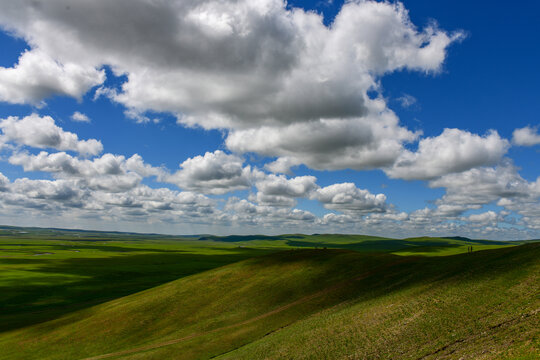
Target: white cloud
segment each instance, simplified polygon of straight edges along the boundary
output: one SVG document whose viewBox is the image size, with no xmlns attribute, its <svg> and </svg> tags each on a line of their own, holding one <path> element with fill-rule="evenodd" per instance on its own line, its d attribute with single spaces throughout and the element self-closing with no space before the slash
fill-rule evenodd
<svg viewBox="0 0 540 360">
<path fill-rule="evenodd" d="M 8 160 L 28 171 L 49 171 L 56 180 L 9 179 L 0 175 L 0 210 L 7 214 L 69 213 L 75 216 L 141 223 L 224 224 L 251 225 L 265 229 L 301 226 L 386 232 L 401 235 L 405 232 L 448 233 L 460 231 L 478 234 L 483 223 L 494 234 L 504 234 L 493 222 L 509 221 L 505 213 L 486 212 L 466 217 L 462 213 L 494 202 L 519 216 L 519 226 L 540 230 L 538 201 L 540 181 L 527 182 L 512 165 L 501 160 L 510 145 L 495 132 L 480 136 L 463 130 L 447 129 L 439 136 L 420 139 L 417 151 L 406 150 L 404 145 L 418 140 L 421 132 L 412 132 L 400 123 L 381 93 L 375 99 L 367 94 L 382 92 L 380 81 L 386 74 L 403 69 L 433 74 L 441 71 L 450 44 L 463 38 L 463 33 L 450 34 L 431 25 L 423 29 L 413 25 L 402 3 L 374 1 L 347 1 L 330 26 L 324 26 L 322 16 L 299 9 L 288 9 L 284 0 L 191 0 L 161 1 L 131 0 L 74 2 L 66 0 L 12 2 L 1 0 L 0 26 L 26 41 L 30 47 L 12 68 L 0 68 L 0 101 L 41 106 L 46 99 L 56 94 L 80 98 L 97 85 L 95 97 L 104 96 L 125 106 L 124 114 L 138 122 L 159 122 L 160 111 L 173 113 L 181 125 L 225 130 L 225 145 L 234 155 L 219 150 L 185 160 L 174 174 L 144 162 L 140 156 L 103 155 L 92 159 L 80 159 L 63 151 L 76 151 L 81 156 L 97 155 L 104 149 L 98 140 L 83 140 L 57 126 L 52 118 L 33 115 L 20 119 L 14 116 L 0 121 L 0 147 L 9 144 L 62 151 L 32 155 L 18 148 Z M 303 164 L 317 170 L 357 169 L 383 169 L 393 178 L 430 180 L 429 187 L 444 187 L 447 193 L 431 207 L 407 213 L 396 211 L 383 194 L 373 194 L 348 182 L 320 188 L 312 176 L 292 177 L 270 175 L 245 164 L 240 154 L 253 152 L 276 159 L 264 168 L 275 173 L 289 173 L 291 167 Z M 318 199 L 325 208 L 342 213 L 330 213 L 318 218 L 309 211 L 293 208 L 298 198 Z M 223 194 L 236 190 L 248 190 L 257 189 L 246 199 L 229 199 L 223 209 L 203 194 Z M 514 131 L 513 143 L 519 145 L 539 144 L 537 129 L 528 127 Z M 158 182 L 171 182 L 187 192 L 151 187 L 140 184 L 145 177 L 155 177 Z M 115 89 L 105 87 L 105 65 L 117 76 L 125 76 L 126 81 Z M 416 100 L 404 94 L 402 105 L 411 106 Z M 73 120 L 86 121 L 84 114 L 75 112 Z"/>
<path fill-rule="evenodd" d="M 458 220 L 464 223 L 457 230 L 477 236 L 494 236 L 498 238 L 528 238 L 534 235 L 530 231 L 539 227 L 537 216 L 539 212 L 540 178 L 533 182 L 528 182 L 519 175 L 516 167 L 506 160 L 495 168 L 485 167 L 473 169 L 460 173 L 446 175 L 440 178 L 429 182 L 430 187 L 444 187 L 446 192 L 443 197 L 435 201 L 436 207 L 432 209 L 417 210 L 410 214 L 413 223 L 419 226 L 429 226 L 431 231 L 440 231 L 440 226 L 452 220 Z M 479 214 L 475 214 L 465 217 L 458 217 L 466 211 L 473 209 L 478 210 L 489 203 L 506 208 L 498 214 L 491 210 Z M 526 230 L 515 230 L 516 221 L 506 217 L 510 212 L 521 215 L 520 226 Z M 502 223 L 507 223 L 508 227 L 502 228 L 498 225 Z M 485 226 L 481 233 L 477 231 L 481 225 Z"/>
<path fill-rule="evenodd" d="M 413 96 L 408 94 L 405 94 L 398 98 L 397 99 L 402 107 L 405 108 L 409 108 L 417 103 L 417 99 Z"/>
<path fill-rule="evenodd" d="M 291 167 L 295 166 L 294 160 L 284 157 L 280 157 L 275 160 L 275 161 L 265 164 L 264 168 L 271 172 L 276 173 L 281 173 L 290 175 L 292 173 L 291 171 Z"/>
<path fill-rule="evenodd" d="M 244 225 L 261 227 L 275 232 L 275 226 L 278 226 L 282 229 L 286 229 L 296 225 L 307 226 L 311 226 L 316 223 L 317 217 L 310 212 L 305 210 L 255 204 L 247 200 L 230 197 L 224 209 L 228 215 L 228 220 L 235 225 Z"/>
<path fill-rule="evenodd" d="M 410 213 L 396 212 L 386 201 L 384 194 L 375 195 L 348 183 L 331 185 L 327 187 L 307 190 L 314 187 L 314 180 L 301 177 L 290 179 L 268 175 L 270 181 L 264 182 L 264 175 L 258 174 L 257 179 L 269 195 L 258 192 L 257 196 L 261 195 L 289 200 L 279 206 L 274 202 L 253 203 L 245 199 L 230 197 L 221 211 L 215 201 L 195 192 L 181 192 L 163 188 L 153 188 L 140 184 L 140 176 L 129 171 L 123 175 L 118 175 L 108 166 L 102 164 L 99 171 L 102 175 L 93 176 L 94 182 L 79 176 L 67 176 L 54 180 L 43 180 L 17 179 L 12 183 L 0 173 L 0 216 L 6 217 L 39 219 L 46 215 L 49 223 L 55 219 L 61 223 L 62 219 L 70 219 L 72 225 L 92 219 L 101 223 L 130 225 L 122 229 L 133 229 L 134 224 L 143 224 L 142 231 L 149 226 L 180 225 L 182 230 L 187 228 L 200 229 L 218 228 L 225 233 L 282 232 L 359 232 L 368 234 L 400 237 L 424 234 L 446 236 L 458 234 L 474 237 L 509 238 L 521 238 L 534 237 L 536 231 L 540 230 L 539 215 L 540 178 L 530 183 L 520 178 L 508 165 L 502 169 L 483 168 L 481 172 L 473 171 L 450 175 L 435 185 L 448 185 L 446 196 L 436 202 L 437 207 L 417 210 Z M 296 196 L 308 196 L 321 201 L 326 208 L 342 212 L 337 214 L 331 213 L 318 217 L 309 211 L 293 208 Z M 480 205 L 470 205 L 476 203 L 486 204 L 500 198 L 497 204 L 508 209 L 497 213 L 491 210 L 459 218 L 462 212 L 468 209 L 480 209 Z M 123 188 L 117 185 L 112 191 L 110 183 L 123 179 L 127 182 L 130 175 L 136 177 L 137 182 Z M 466 193 L 477 193 L 480 195 L 467 203 Z M 515 189 L 499 195 L 513 180 Z M 512 213 L 521 215 L 518 220 L 507 216 Z M 125 170 L 128 162 L 124 160 L 119 168 Z M 143 160 L 134 156 L 135 162 Z M 502 177 L 507 180 L 497 182 Z"/>
<path fill-rule="evenodd" d="M 9 180 L 4 174 L 0 173 L 0 192 L 6 191 L 8 187 L 10 182 Z"/>
<path fill-rule="evenodd" d="M 143 177 L 147 177 L 154 176 L 160 179 L 165 176 L 167 172 L 164 168 L 160 167 L 155 167 L 145 163 L 141 156 L 136 153 L 126 160 L 124 165 L 126 170 L 134 172 L 138 174 Z"/>
<path fill-rule="evenodd" d="M 128 216 L 159 217 L 162 213 L 165 219 L 176 217 L 184 220 L 198 218 L 214 213 L 214 202 L 203 195 L 190 192 L 179 192 L 164 188 L 159 188 L 155 189 L 144 185 L 140 185 L 130 190 L 120 193 L 98 192 L 94 196 L 98 203 L 104 208 L 123 213 Z M 210 218 L 207 222 L 211 222 Z"/>
<path fill-rule="evenodd" d="M 387 221 L 402 222 L 409 219 L 409 215 L 405 212 L 397 212 L 390 211 L 383 213 L 374 213 L 370 214 L 364 218 L 365 222 L 371 224 L 379 224 L 389 222 Z"/>
<path fill-rule="evenodd" d="M 0 119 L 0 128 L 3 133 L 0 137 L 6 142 L 14 142 L 20 145 L 24 145 L 37 148 L 51 148 L 59 150 L 70 150 L 75 151 L 83 155 L 97 155 L 104 149 L 100 141 L 94 139 L 86 140 L 80 140 L 76 134 L 65 131 L 56 125 L 54 119 L 49 116 L 40 117 L 37 113 L 21 118 L 12 116 L 5 119 Z"/>
<path fill-rule="evenodd" d="M 291 197 L 279 195 L 268 195 L 261 192 L 257 192 L 256 194 L 249 194 L 248 200 L 256 203 L 260 205 L 271 206 L 285 207 L 290 208 L 296 206 L 296 199 Z"/>
<path fill-rule="evenodd" d="M 261 176 L 261 180 L 256 182 L 256 187 L 258 191 L 256 195 L 252 195 L 250 199 L 257 202 L 257 203 L 272 206 L 281 206 L 290 207 L 294 206 L 296 202 L 295 198 L 303 198 L 308 197 L 312 192 L 318 188 L 316 181 L 317 179 L 313 176 L 301 176 L 289 179 L 282 175 L 278 176 L 274 175 Z"/>
<path fill-rule="evenodd" d="M 433 188 L 442 187 L 446 188 L 446 193 L 438 203 L 465 205 L 485 205 L 503 198 L 520 198 L 523 200 L 533 194 L 532 189 L 532 185 L 525 180 L 517 173 L 517 169 L 508 161 L 494 168 L 486 167 L 473 169 L 460 173 L 447 175 L 435 180 L 429 181 L 429 186 Z"/>
<path fill-rule="evenodd" d="M 353 183 L 343 183 L 332 185 L 319 189 L 313 194 L 313 198 L 319 201 L 328 209 L 356 213 L 361 213 L 384 212 L 387 210 L 386 197 L 384 194 L 373 194 L 366 190 L 357 188 Z"/>
<path fill-rule="evenodd" d="M 34 49 L 25 52 L 21 55 L 17 64 L 11 68 L 0 67 L 0 101 L 17 104 L 23 104 L 27 103 L 41 106 L 44 99 L 56 94 L 69 96 L 79 99 L 92 87 L 102 83 L 105 79 L 105 72 L 92 66 L 82 66 L 72 62 L 60 63 L 53 57 L 43 51 Z"/>
<path fill-rule="evenodd" d="M 110 154 L 105 154 L 101 157 L 93 160 L 81 160 L 73 157 L 65 152 L 61 152 L 50 154 L 43 151 L 36 155 L 31 155 L 27 153 L 15 153 L 8 159 L 11 164 L 23 166 L 25 171 L 44 171 L 52 173 L 61 173 L 68 176 L 83 177 L 92 177 L 102 175 L 117 175 L 122 173 L 121 165 L 124 161 L 124 157 Z"/>
<path fill-rule="evenodd" d="M 251 185 L 251 167 L 243 167 L 244 160 L 240 157 L 232 154 L 227 154 L 220 150 L 213 152 L 206 152 L 204 156 L 197 156 L 188 159 L 180 164 L 181 169 L 163 180 L 174 184 L 183 189 L 211 194 L 223 194 L 235 190 L 248 189 Z"/>
<path fill-rule="evenodd" d="M 90 118 L 86 115 L 80 112 L 76 111 L 71 116 L 71 120 L 75 121 L 76 122 L 84 122 L 89 123 L 91 122 Z"/>
<path fill-rule="evenodd" d="M 540 144 L 540 134 L 538 134 L 538 127 L 534 128 L 530 127 L 531 126 L 526 126 L 526 127 L 514 130 L 512 140 L 513 143 L 519 146 L 532 146 Z"/>
<path fill-rule="evenodd" d="M 280 0 L 194 1 L 149 2 L 142 0 L 73 3 L 67 0 L 15 4 L 6 0 L 1 0 L 0 24 L 30 43 L 32 53 L 50 57 L 60 68 L 77 63 L 79 73 L 86 74 L 75 89 L 66 90 L 57 86 L 47 86 L 55 91 L 77 97 L 86 89 L 103 81 L 101 67 L 109 64 L 116 75 L 126 75 L 127 81 L 117 90 L 102 88 L 98 92 L 126 106 L 126 114 L 140 122 L 148 122 L 147 110 L 177 114 L 179 124 L 210 129 L 217 128 L 231 130 L 226 143 L 232 151 L 253 152 L 280 158 L 273 165 L 274 171 L 287 171 L 283 164 L 305 164 L 316 169 L 373 168 L 391 165 L 402 150 L 402 144 L 416 137 L 402 126 L 381 98 L 374 100 L 367 95 L 370 90 L 379 90 L 379 78 L 390 72 L 403 69 L 432 73 L 440 71 L 450 44 L 462 38 L 463 33 L 450 34 L 431 25 L 422 30 L 412 24 L 402 3 L 366 1 L 350 1 L 343 6 L 330 27 L 325 26 L 321 15 L 299 9 L 287 9 L 286 2 Z M 34 68 L 36 81 L 47 84 L 41 80 L 42 69 Z M 35 94 L 22 94 L 21 98 L 38 98 Z M 284 134 L 285 141 L 277 140 L 278 134 Z M 250 139 L 252 135 L 261 141 L 257 144 Z"/>
<path fill-rule="evenodd" d="M 324 225 L 336 225 L 336 224 L 341 226 L 346 225 L 352 225 L 357 223 L 358 219 L 348 214 L 342 214 L 328 213 L 323 216 L 320 222 Z"/>
<path fill-rule="evenodd" d="M 47 216 L 51 219 L 56 216 L 67 215 L 79 221 L 90 218 L 99 219 L 104 222 L 113 221 L 139 221 L 143 220 L 147 223 L 152 221 L 165 222 L 174 221 L 188 223 L 203 222 L 211 225 L 213 219 L 207 215 L 220 213 L 215 207 L 215 203 L 203 195 L 189 192 L 179 192 L 164 188 L 153 189 L 147 186 L 138 184 L 119 192 L 102 191 L 103 189 L 77 179 L 33 180 L 25 178 L 16 179 L 12 184 L 4 175 L 0 173 L 0 180 L 2 187 L 0 193 L 0 200 L 3 205 L 0 209 L 0 215 L 15 216 L 25 215 L 39 217 Z"/>
<path fill-rule="evenodd" d="M 389 177 L 409 180 L 416 179 L 432 179 L 446 174 L 465 171 L 472 168 L 496 164 L 508 150 L 509 144 L 507 140 L 501 138 L 496 131 L 490 131 L 486 136 L 481 136 L 457 129 L 445 129 L 442 134 L 436 137 L 425 138 L 419 141 L 417 152 L 404 151 L 393 166 L 384 170 Z"/>
<path fill-rule="evenodd" d="M 293 124 L 283 127 L 274 127 L 266 126 L 250 129 L 232 131 L 226 139 L 226 146 L 237 153 L 254 152 L 268 156 L 279 156 L 278 160 L 266 167 L 277 172 L 288 172 L 287 167 L 300 164 L 304 164 L 314 169 L 328 169 L 332 170 L 350 168 L 359 170 L 376 168 L 393 164 L 403 150 L 403 143 L 413 141 L 418 135 L 398 125 L 398 120 L 394 113 L 388 110 L 384 110 L 379 115 L 350 119 L 329 119 L 310 122 Z"/>
<path fill-rule="evenodd" d="M 288 179 L 284 176 L 268 175 L 262 180 L 257 182 L 256 186 L 259 191 L 267 195 L 285 196 L 292 197 L 306 197 L 314 190 L 318 188 L 316 184 L 316 177 L 312 176 L 299 176 L 294 178 Z"/>
<path fill-rule="evenodd" d="M 43 200 L 53 200 L 65 203 L 70 203 L 75 198 L 79 198 L 81 195 L 81 191 L 75 187 L 73 182 L 62 180 L 55 181 L 45 180 L 32 180 L 25 178 L 21 178 L 15 180 L 11 186 L 11 191 L 14 193 L 24 194 L 29 198 Z"/>
<path fill-rule="evenodd" d="M 485 225 L 490 223 L 495 224 L 498 219 L 499 219 L 499 215 L 496 212 L 492 211 L 488 211 L 482 213 L 469 215 L 466 219 L 468 221 Z"/>
<path fill-rule="evenodd" d="M 56 177 L 62 179 L 76 179 L 84 184 L 89 188 L 112 192 L 121 192 L 137 187 L 144 177 L 155 176 L 160 178 L 166 174 L 165 170 L 161 168 L 156 168 L 144 163 L 141 157 L 137 154 L 127 159 L 123 156 L 106 153 L 100 157 L 89 160 L 81 160 L 63 152 L 50 154 L 46 152 L 41 152 L 37 155 L 31 155 L 27 153 L 15 153 L 9 158 L 9 162 L 14 165 L 21 165 L 25 171 L 42 171 L 51 173 Z"/>
</svg>

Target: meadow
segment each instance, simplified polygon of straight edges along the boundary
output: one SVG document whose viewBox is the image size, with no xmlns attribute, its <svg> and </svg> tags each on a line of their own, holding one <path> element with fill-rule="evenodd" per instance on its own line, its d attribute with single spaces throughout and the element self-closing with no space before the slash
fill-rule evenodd
<svg viewBox="0 0 540 360">
<path fill-rule="evenodd" d="M 534 359 L 539 356 L 540 266 L 540 244 L 534 241 L 499 242 L 461 238 L 428 238 L 394 239 L 355 235 L 316 234 L 310 235 L 295 234 L 275 236 L 174 236 L 2 227 L 0 233 L 0 359 L 205 359 L 212 358 L 235 359 L 310 359 L 327 358 L 376 359 L 501 358 Z"/>
</svg>

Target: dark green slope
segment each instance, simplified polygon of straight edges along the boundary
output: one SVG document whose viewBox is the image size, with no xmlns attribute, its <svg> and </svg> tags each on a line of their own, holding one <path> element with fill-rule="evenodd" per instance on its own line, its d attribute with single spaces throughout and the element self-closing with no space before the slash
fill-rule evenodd
<svg viewBox="0 0 540 360">
<path fill-rule="evenodd" d="M 434 259 L 415 264 L 408 275 L 404 274 L 401 282 L 390 274 L 383 275 L 379 286 L 388 285 L 386 293 L 368 298 L 363 296 L 322 311 L 251 343 L 223 355 L 218 359 L 282 359 L 527 359 L 540 359 L 540 246 L 536 244 L 504 249 L 485 251 L 472 254 Z"/>
<path fill-rule="evenodd" d="M 205 359 L 218 356 L 231 359 L 286 358 L 391 358 L 395 359 L 448 358 L 488 358 L 505 355 L 532 358 L 538 350 L 538 311 L 540 307 L 540 245 L 526 245 L 445 257 L 406 257 L 387 254 L 366 254 L 344 250 L 292 250 L 251 259 L 195 275 L 65 316 L 53 321 L 0 335 L 0 359 Z"/>
</svg>

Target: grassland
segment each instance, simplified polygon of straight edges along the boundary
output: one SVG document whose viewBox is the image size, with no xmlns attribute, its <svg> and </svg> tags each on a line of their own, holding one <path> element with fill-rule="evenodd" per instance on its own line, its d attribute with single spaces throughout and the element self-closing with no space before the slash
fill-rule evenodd
<svg viewBox="0 0 540 360">
<path fill-rule="evenodd" d="M 24 233 L 3 232 L 0 237 L 0 332 L 53 319 L 67 313 L 111 300 L 193 274 L 266 253 L 271 250 L 249 248 L 241 248 L 232 244 L 201 242 L 187 238 L 173 238 L 149 235 L 143 236 L 127 234 L 75 233 L 62 231 L 25 229 Z"/>
<path fill-rule="evenodd" d="M 345 235 L 299 235 L 232 237 L 173 237 L 154 235 L 65 231 L 61 230 L 5 228 L 0 234 L 0 325 L 0 359 L 192 359 L 325 358 L 334 359 L 509 358 L 534 359 L 539 356 L 540 266 L 540 243 L 503 243 L 480 240 L 433 238 L 393 239 Z M 472 244 L 475 253 L 467 254 L 467 247 Z"/>
</svg>

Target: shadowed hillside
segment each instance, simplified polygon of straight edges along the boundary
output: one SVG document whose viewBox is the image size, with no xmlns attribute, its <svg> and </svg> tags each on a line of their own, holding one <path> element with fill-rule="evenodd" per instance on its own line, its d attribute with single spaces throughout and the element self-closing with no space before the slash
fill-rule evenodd
<svg viewBox="0 0 540 360">
<path fill-rule="evenodd" d="M 532 359 L 538 351 L 538 344 L 530 340 L 538 338 L 540 299 L 540 245 L 526 245 L 445 257 L 406 257 L 389 254 L 366 254 L 344 250 L 290 250 L 247 260 L 191 276 L 62 317 L 56 320 L 0 335 L 0 359 L 166 359 L 205 359 L 218 356 L 231 359 L 286 358 L 393 358 L 407 359 L 455 357 L 474 358 L 521 355 Z"/>
</svg>

